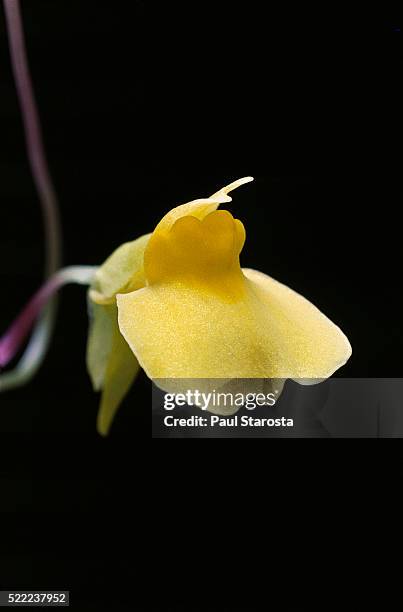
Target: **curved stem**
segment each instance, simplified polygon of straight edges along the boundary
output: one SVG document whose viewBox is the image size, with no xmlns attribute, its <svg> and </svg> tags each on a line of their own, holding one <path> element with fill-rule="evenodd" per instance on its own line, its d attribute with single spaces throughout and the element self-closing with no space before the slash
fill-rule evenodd
<svg viewBox="0 0 403 612">
<path fill-rule="evenodd" d="M 19 0 L 3 0 L 5 13 L 12 67 L 23 121 L 28 157 L 33 178 L 41 204 L 45 235 L 46 254 L 45 259 L 45 277 L 49 277 L 56 272 L 61 265 L 61 233 L 57 198 L 50 175 L 45 154 L 39 118 L 34 95 L 27 59 Z M 21 360 L 22 368 L 28 359 L 35 359 L 37 369 L 45 355 L 48 347 L 54 325 L 56 310 L 56 302 L 54 298 L 48 305 L 43 313 Z M 31 372 L 36 371 L 32 363 Z M 13 376 L 11 371 L 7 376 Z M 2 379 L 7 375 L 3 374 Z"/>
<path fill-rule="evenodd" d="M 12 67 L 24 124 L 27 152 L 33 177 L 42 207 L 45 230 L 47 251 L 46 266 L 46 275 L 52 275 L 61 265 L 61 236 L 57 198 L 50 175 L 46 158 L 38 113 L 28 66 L 20 9 L 19 0 L 3 0 L 4 4 L 7 26 Z"/>
<path fill-rule="evenodd" d="M 20 348 L 46 304 L 63 285 L 70 283 L 86 285 L 90 284 L 97 268 L 96 266 L 71 266 L 60 270 L 47 281 L 33 296 L 11 325 L 5 334 L 0 339 L 0 367 L 7 365 L 16 354 Z M 0 391 L 25 382 L 29 379 L 38 368 L 42 357 L 41 349 L 44 342 L 46 343 L 49 335 L 49 329 L 42 316 L 33 334 L 30 342 L 16 369 L 0 376 Z"/>
</svg>

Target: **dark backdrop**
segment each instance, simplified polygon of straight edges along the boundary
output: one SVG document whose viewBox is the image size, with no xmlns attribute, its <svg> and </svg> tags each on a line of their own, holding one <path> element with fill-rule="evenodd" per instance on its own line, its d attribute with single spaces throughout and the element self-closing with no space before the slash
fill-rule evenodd
<svg viewBox="0 0 403 612">
<path fill-rule="evenodd" d="M 60 200 L 64 239 L 63 264 L 99 264 L 119 244 L 150 231 L 164 213 L 177 204 L 209 194 L 238 177 L 253 174 L 255 182 L 236 191 L 230 210 L 244 222 L 248 233 L 241 264 L 267 273 L 308 297 L 346 332 L 354 349 L 352 359 L 337 375 L 360 377 L 401 377 L 403 342 L 401 267 L 402 244 L 400 214 L 402 199 L 399 111 L 402 64 L 402 41 L 399 23 L 378 15 L 324 14 L 288 7 L 282 11 L 251 4 L 240 9 L 196 2 L 185 6 L 175 3 L 40 0 L 22 2 L 28 52 L 51 170 Z M 150 489 L 161 487 L 166 457 L 156 455 L 157 466 L 151 469 L 144 442 L 149 436 L 150 387 L 145 375 L 141 375 L 118 414 L 109 439 L 101 440 L 94 431 L 98 398 L 93 393 L 84 367 L 87 325 L 85 289 L 73 286 L 62 290 L 58 321 L 50 353 L 37 377 L 23 389 L 0 396 L 4 488 L 3 508 L 19 536 L 10 544 L 5 583 L 70 588 L 83 599 L 95 585 L 128 601 L 137 562 L 154 572 L 167 562 L 156 549 L 126 544 L 129 534 L 139 540 Z M 3 13 L 0 17 L 0 179 L 1 225 L 0 259 L 2 331 L 41 282 L 44 250 L 40 211 L 26 156 L 21 120 L 9 62 Z M 183 459 L 173 456 L 166 501 L 182 487 Z M 170 588 L 164 604 L 186 601 L 182 589 Z M 52 526 L 55 540 L 37 542 L 45 524 Z M 166 516 L 160 496 L 158 503 L 159 521 Z M 152 590 L 151 602 L 163 596 Z M 147 591 L 137 583 L 136 594 Z M 176 547 L 172 533 L 169 551 Z"/>
</svg>

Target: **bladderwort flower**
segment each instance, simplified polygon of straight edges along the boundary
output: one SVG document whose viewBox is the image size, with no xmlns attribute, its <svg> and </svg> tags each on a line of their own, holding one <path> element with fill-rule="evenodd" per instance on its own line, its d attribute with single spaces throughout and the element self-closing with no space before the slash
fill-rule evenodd
<svg viewBox="0 0 403 612">
<path fill-rule="evenodd" d="M 98 432 L 106 436 L 118 408 L 141 367 L 164 388 L 176 389 L 175 381 L 217 379 L 224 385 L 248 379 L 279 381 L 279 390 L 287 378 L 310 382 L 329 377 L 349 359 L 352 348 L 343 332 L 306 299 L 263 273 L 240 267 L 239 256 L 245 241 L 245 230 L 242 223 L 225 210 L 217 210 L 220 205 L 231 202 L 230 191 L 254 179 L 248 177 L 235 181 L 209 197 L 178 206 L 165 215 L 153 232 L 120 246 L 99 268 L 90 266 L 72 266 L 60 269 L 61 235 L 56 196 L 47 165 L 26 54 L 18 0 L 3 0 L 8 30 L 11 60 L 22 113 L 29 161 L 43 212 L 46 252 L 45 283 L 31 299 L 0 340 L 0 368 L 7 366 L 18 353 L 26 338 L 31 334 L 24 352 L 14 369 L 0 373 L 0 392 L 21 386 L 33 377 L 45 356 L 52 332 L 55 312 L 54 294 L 66 283 L 89 285 L 88 296 L 90 323 L 87 347 L 87 365 L 94 389 L 102 392 L 97 421 Z M 233 413 L 238 407 L 217 408 L 219 414 Z"/>
<path fill-rule="evenodd" d="M 209 198 L 197 200 L 178 206 L 165 215 L 153 232 L 121 246 L 97 269 L 89 290 L 91 321 L 87 352 L 87 363 L 94 389 L 103 391 L 98 418 L 98 430 L 106 435 L 119 405 L 141 367 L 152 380 L 221 379 L 227 380 L 248 379 L 323 379 L 330 376 L 347 361 L 351 354 L 350 344 L 342 331 L 305 298 L 263 273 L 240 267 L 239 257 L 245 241 L 244 225 L 225 210 L 217 210 L 220 205 L 231 202 L 230 191 L 254 179 L 248 177 L 238 180 L 223 188 Z"/>
<path fill-rule="evenodd" d="M 97 420 L 98 431 L 106 436 L 120 404 L 142 367 L 150 379 L 170 381 L 168 390 L 175 388 L 175 381 L 207 379 L 235 382 L 243 379 L 320 380 L 330 376 L 347 361 L 351 354 L 351 346 L 342 331 L 305 298 L 263 273 L 241 268 L 239 258 L 246 236 L 243 224 L 226 210 L 218 210 L 219 205 L 231 202 L 230 191 L 254 179 L 247 177 L 234 182 L 205 199 L 198 199 L 174 208 L 163 217 L 153 232 L 118 247 L 100 267 L 72 266 L 61 270 L 51 277 L 30 301 L 6 334 L 0 340 L 0 365 L 5 365 L 15 355 L 39 314 L 56 291 L 68 282 L 89 285 L 88 298 L 90 321 L 87 349 L 87 365 L 94 389 L 102 394 Z M 229 410 L 217 409 L 217 414 L 230 414 L 237 410 L 231 405 Z"/>
</svg>

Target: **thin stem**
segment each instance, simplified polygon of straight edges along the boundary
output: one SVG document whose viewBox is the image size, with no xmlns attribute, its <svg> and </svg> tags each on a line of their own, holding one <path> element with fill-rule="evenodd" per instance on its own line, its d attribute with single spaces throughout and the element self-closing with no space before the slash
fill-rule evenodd
<svg viewBox="0 0 403 612">
<path fill-rule="evenodd" d="M 89 285 L 97 268 L 92 266 L 70 266 L 59 271 L 44 283 L 40 289 L 34 294 L 26 305 L 10 326 L 4 336 L 0 338 L 0 367 L 7 365 L 16 354 L 30 331 L 31 331 L 33 324 L 51 297 L 64 285 L 70 282 Z"/>
<path fill-rule="evenodd" d="M 48 280 L 44 284 L 33 296 L 11 325 L 5 334 L 0 339 L 0 367 L 7 365 L 16 354 L 27 336 L 31 330 L 34 323 L 46 304 L 62 286 L 71 283 L 86 285 L 90 284 L 97 268 L 96 266 L 71 266 L 60 270 Z M 15 369 L 0 376 L 0 391 L 19 385 L 31 378 L 38 368 L 42 359 L 42 349 L 43 343 L 48 341 L 49 329 L 42 318 L 36 327 L 26 351 Z"/>
<path fill-rule="evenodd" d="M 33 178 L 41 204 L 45 237 L 45 278 L 49 277 L 61 267 L 61 233 L 57 198 L 50 175 L 44 149 L 40 123 L 29 70 L 25 45 L 19 0 L 3 0 L 6 20 L 11 61 L 23 122 L 26 142 L 27 153 Z M 3 374 L 0 378 L 0 389 L 16 385 L 12 381 L 16 381 L 20 384 L 26 383 L 39 367 L 47 351 L 54 326 L 57 304 L 54 298 L 47 306 L 37 323 L 23 356 L 13 372 Z"/>
<path fill-rule="evenodd" d="M 50 276 L 61 266 L 61 234 L 56 193 L 51 179 L 44 149 L 39 117 L 37 109 L 28 65 L 21 16 L 19 0 L 3 0 L 6 19 L 12 67 L 21 110 L 24 127 L 28 157 L 33 177 L 42 207 L 45 232 L 47 256 L 46 261 L 46 275 Z"/>
</svg>

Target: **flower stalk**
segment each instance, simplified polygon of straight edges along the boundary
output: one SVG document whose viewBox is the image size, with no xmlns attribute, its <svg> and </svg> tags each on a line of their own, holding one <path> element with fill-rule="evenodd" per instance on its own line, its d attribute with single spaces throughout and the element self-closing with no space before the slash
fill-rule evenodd
<svg viewBox="0 0 403 612">
<path fill-rule="evenodd" d="M 62 242 L 57 198 L 47 164 L 39 118 L 27 58 L 19 0 L 3 0 L 12 68 L 23 121 L 27 153 L 32 174 L 41 205 L 45 238 L 45 279 L 51 277 L 61 266 L 61 248 Z M 36 321 L 36 325 L 21 361 L 17 365 L 15 371 L 0 375 L 0 391 L 8 386 L 10 381 L 17 381 L 19 385 L 26 381 L 34 374 L 44 358 L 50 342 L 56 315 L 56 301 L 54 297 Z M 19 337 L 25 337 L 27 332 L 26 323 L 27 317 L 19 320 L 23 326 L 19 332 L 14 325 L 5 337 L 11 346 L 20 346 L 20 342 L 10 341 Z M 8 362 L 10 358 L 3 342 L 3 361 Z M 29 311 L 24 309 L 25 314 Z"/>
</svg>

